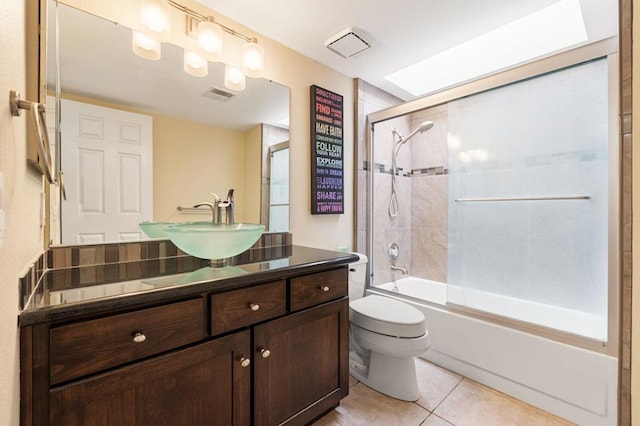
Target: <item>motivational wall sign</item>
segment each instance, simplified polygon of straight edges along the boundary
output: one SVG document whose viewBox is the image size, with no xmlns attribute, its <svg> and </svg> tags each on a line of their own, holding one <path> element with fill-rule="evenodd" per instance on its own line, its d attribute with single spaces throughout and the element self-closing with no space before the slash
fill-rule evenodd
<svg viewBox="0 0 640 426">
<path fill-rule="evenodd" d="M 311 214 L 344 214 L 344 176 L 343 135 L 343 96 L 316 86 L 312 84 L 311 89 L 311 201 Z"/>
</svg>

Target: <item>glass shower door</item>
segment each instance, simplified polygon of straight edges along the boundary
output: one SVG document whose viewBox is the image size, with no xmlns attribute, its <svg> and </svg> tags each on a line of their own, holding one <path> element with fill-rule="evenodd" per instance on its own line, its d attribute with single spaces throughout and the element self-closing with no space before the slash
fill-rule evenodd
<svg viewBox="0 0 640 426">
<path fill-rule="evenodd" d="M 608 85 L 606 59 L 601 59 L 454 101 L 448 103 L 449 134 L 448 219 L 448 302 L 605 341 L 607 337 L 608 251 Z"/>
</svg>

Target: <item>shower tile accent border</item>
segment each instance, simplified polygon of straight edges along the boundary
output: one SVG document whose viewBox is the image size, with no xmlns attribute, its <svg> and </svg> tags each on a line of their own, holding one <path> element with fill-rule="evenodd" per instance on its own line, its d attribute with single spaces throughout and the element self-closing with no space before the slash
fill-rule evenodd
<svg viewBox="0 0 640 426">
<path fill-rule="evenodd" d="M 448 169 L 444 166 L 434 166 L 436 167 L 421 168 L 413 169 L 408 171 L 401 167 L 397 167 L 396 175 L 404 177 L 411 177 L 445 175 L 449 173 Z M 374 168 L 374 172 L 379 173 L 388 174 L 392 174 L 392 170 L 391 166 L 379 163 L 375 163 Z M 364 160 L 362 170 L 366 171 L 370 171 L 368 162 Z"/>
<path fill-rule="evenodd" d="M 437 176 L 446 175 L 449 173 L 448 169 L 444 166 L 438 166 L 434 167 L 431 167 L 418 169 L 414 169 L 410 172 L 412 177 L 431 176 Z"/>
</svg>

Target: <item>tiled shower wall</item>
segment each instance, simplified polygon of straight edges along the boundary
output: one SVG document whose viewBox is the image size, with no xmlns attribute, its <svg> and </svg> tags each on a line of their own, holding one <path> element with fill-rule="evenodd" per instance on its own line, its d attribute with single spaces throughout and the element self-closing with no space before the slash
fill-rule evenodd
<svg viewBox="0 0 640 426">
<path fill-rule="evenodd" d="M 357 210 L 355 216 L 355 233 L 354 238 L 356 251 L 360 253 L 367 253 L 369 243 L 368 216 L 370 212 L 368 207 L 370 198 L 368 187 L 368 177 L 372 167 L 369 166 L 366 120 L 368 114 L 400 104 L 401 100 L 371 85 L 360 79 L 354 79 L 354 91 L 358 94 L 355 115 L 357 121 L 354 126 L 356 146 L 354 158 L 354 167 L 357 173 L 354 191 L 355 197 L 354 204 Z"/>
<path fill-rule="evenodd" d="M 373 198 L 374 202 L 373 215 L 374 239 L 372 268 L 373 272 L 374 285 L 390 281 L 393 275 L 399 276 L 399 272 L 392 272 L 390 268 L 391 264 L 387 257 L 387 249 L 391 243 L 396 243 L 399 248 L 399 257 L 394 264 L 412 270 L 411 238 L 412 234 L 411 177 L 411 146 L 404 145 L 398 154 L 396 184 L 398 205 L 397 216 L 392 219 L 388 213 L 388 205 L 391 195 L 392 176 L 391 155 L 395 139 L 392 133 L 394 127 L 400 134 L 407 135 L 410 131 L 410 121 L 408 117 L 402 117 L 375 125 L 373 146 L 374 162 L 372 169 L 374 184 Z"/>
<path fill-rule="evenodd" d="M 447 165 L 446 128 L 447 119 L 446 106 L 432 108 L 406 116 L 380 123 L 375 126 L 374 160 L 371 168 L 368 163 L 368 149 L 366 141 L 366 115 L 401 103 L 401 101 L 361 80 L 355 80 L 358 93 L 358 147 L 356 161 L 358 176 L 356 227 L 357 231 L 356 250 L 366 254 L 368 243 L 367 218 L 369 201 L 367 187 L 368 172 L 375 173 L 374 206 L 375 229 L 373 254 L 376 265 L 369 265 L 373 269 L 375 284 L 387 282 L 399 274 L 390 270 L 391 263 L 387 258 L 387 249 L 391 243 L 397 243 L 400 249 L 400 255 L 395 263 L 408 269 L 411 275 L 439 281 L 446 282 L 447 187 L 446 180 Z M 388 205 L 391 194 L 391 159 L 394 140 L 393 129 L 406 136 L 426 120 L 434 121 L 435 126 L 427 132 L 415 135 L 400 151 L 398 156 L 396 181 L 398 202 L 398 215 L 392 219 L 388 213 Z"/>
<path fill-rule="evenodd" d="M 411 129 L 416 129 L 424 121 L 431 121 L 435 124 L 429 131 L 417 135 L 411 142 L 412 171 L 411 178 L 412 230 L 411 234 L 412 260 L 410 275 L 434 281 L 447 282 L 447 256 L 448 200 L 447 125 L 448 121 L 447 104 L 411 114 Z"/>
</svg>

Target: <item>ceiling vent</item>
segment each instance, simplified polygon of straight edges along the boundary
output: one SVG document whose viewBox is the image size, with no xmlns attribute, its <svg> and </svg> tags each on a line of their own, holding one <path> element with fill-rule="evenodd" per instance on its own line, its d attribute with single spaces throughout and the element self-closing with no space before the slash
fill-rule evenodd
<svg viewBox="0 0 640 426">
<path fill-rule="evenodd" d="M 364 40 L 366 39 L 353 28 L 348 28 L 324 41 L 326 47 L 344 58 L 350 58 L 358 54 L 371 48 L 371 44 Z"/>
<path fill-rule="evenodd" d="M 236 95 L 233 93 L 213 86 L 208 90 L 202 94 L 202 96 L 223 102 L 226 102 Z"/>
</svg>

